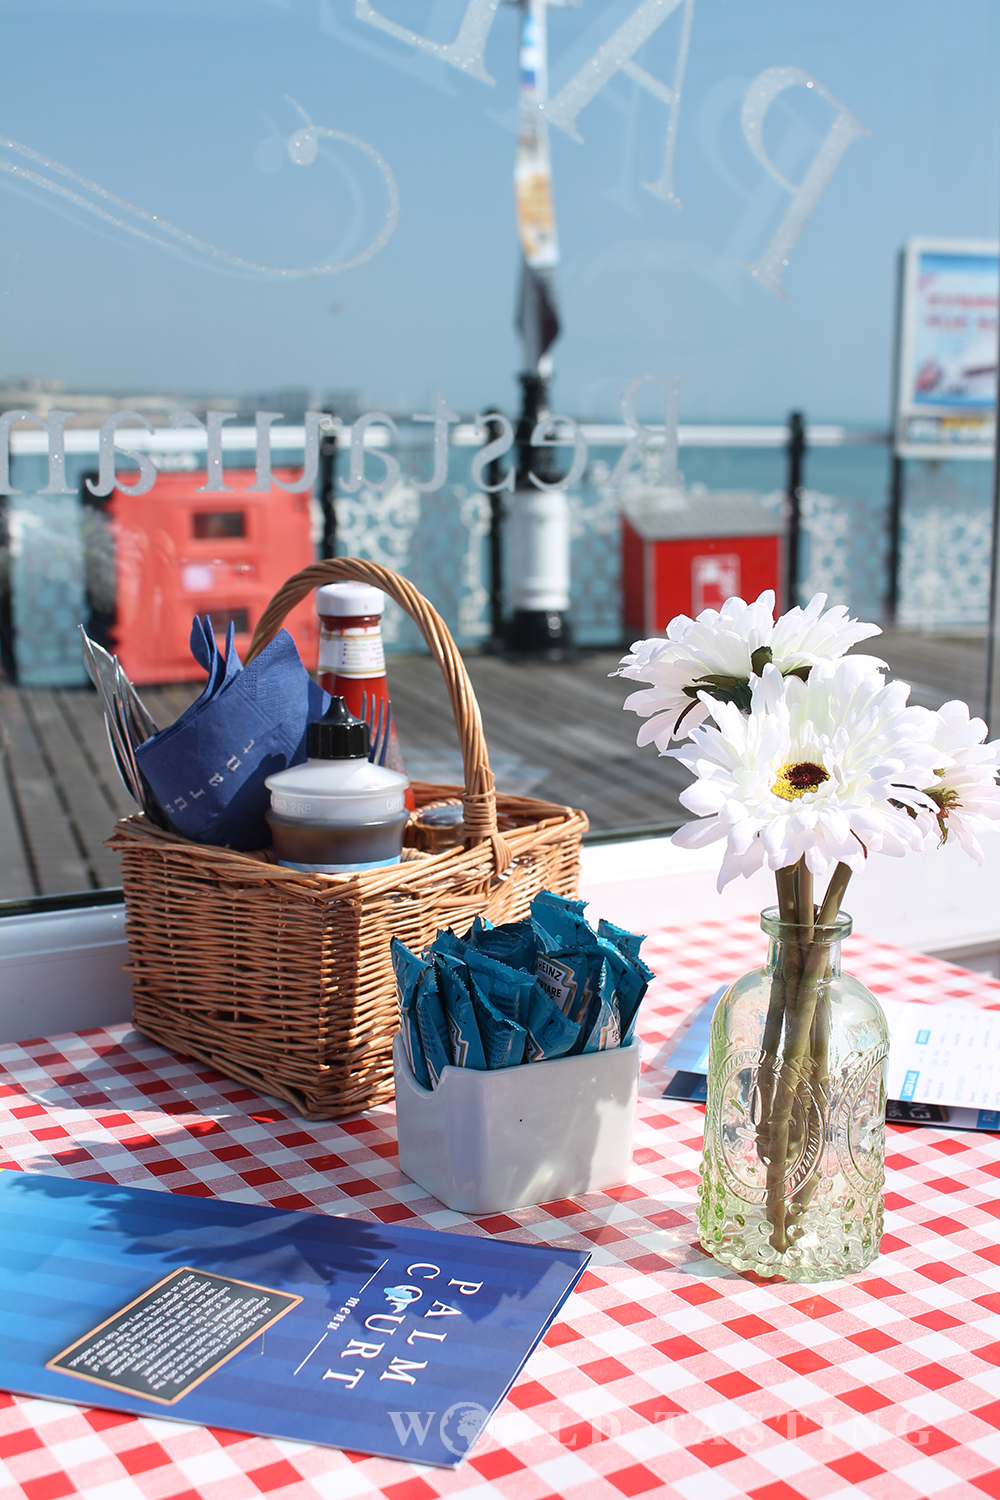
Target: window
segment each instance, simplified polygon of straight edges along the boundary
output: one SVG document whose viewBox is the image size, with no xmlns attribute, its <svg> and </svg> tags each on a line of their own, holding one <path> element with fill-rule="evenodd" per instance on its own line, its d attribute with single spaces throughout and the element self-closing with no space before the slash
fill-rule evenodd
<svg viewBox="0 0 1000 1500">
<path fill-rule="evenodd" d="M 115 816 L 130 811 L 81 662 L 77 625 L 117 653 L 162 725 L 201 690 L 186 640 L 197 611 L 242 649 L 279 582 L 325 551 L 369 557 L 407 574 L 440 610 L 468 656 L 501 788 L 584 806 L 599 832 L 676 822 L 684 772 L 634 743 L 638 720 L 619 711 L 625 685 L 607 677 L 630 639 L 660 631 L 670 615 L 787 582 L 792 545 L 799 598 L 821 591 L 865 617 L 894 618 L 884 650 L 924 702 L 960 693 L 981 709 L 990 571 L 992 412 L 996 383 L 996 242 L 1000 211 L 1000 127 L 996 87 L 1000 15 L 989 0 L 916 0 L 801 7 L 790 0 L 688 0 L 499 4 L 485 0 L 142 0 L 2 0 L 0 393 L 10 477 L 0 497 L 0 722 L 3 732 L 1 899 L 114 885 L 115 863 L 100 845 Z M 390 682 L 410 773 L 448 782 L 462 775 L 448 708 L 412 623 L 393 609 L 386 616 Z M 894 395 L 900 253 L 916 277 L 940 275 L 945 302 L 920 317 L 965 318 L 913 365 L 915 406 L 897 424 Z M 531 451 L 506 447 L 504 419 L 535 437 Z M 316 626 L 295 625 L 304 660 L 315 665 Z M 947 257 L 979 255 L 971 291 Z M 792 474 L 799 497 L 790 543 L 786 508 Z M 495 489 L 514 462 L 518 490 Z"/>
</svg>

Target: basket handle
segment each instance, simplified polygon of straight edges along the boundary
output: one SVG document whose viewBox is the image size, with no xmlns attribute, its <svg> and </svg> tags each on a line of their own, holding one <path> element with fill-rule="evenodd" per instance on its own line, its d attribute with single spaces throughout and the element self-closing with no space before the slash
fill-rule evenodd
<svg viewBox="0 0 1000 1500">
<path fill-rule="evenodd" d="M 497 827 L 496 795 L 477 698 L 462 658 L 442 617 L 408 579 L 377 563 L 357 558 L 335 557 L 312 564 L 291 577 L 273 596 L 258 622 L 245 661 L 250 663 L 276 635 L 289 611 L 317 586 L 338 581 L 355 581 L 370 584 L 384 591 L 413 619 L 442 672 L 449 694 L 464 763 L 464 818 L 467 839 L 473 844 L 491 841 L 498 875 L 511 865 L 511 850 Z"/>
</svg>

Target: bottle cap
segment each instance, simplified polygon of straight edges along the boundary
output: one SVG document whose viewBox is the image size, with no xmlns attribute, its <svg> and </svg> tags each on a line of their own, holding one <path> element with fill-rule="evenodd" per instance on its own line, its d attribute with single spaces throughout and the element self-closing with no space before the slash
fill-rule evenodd
<svg viewBox="0 0 1000 1500">
<path fill-rule="evenodd" d="M 383 591 L 371 585 L 353 582 L 338 582 L 317 588 L 317 610 L 320 615 L 342 617 L 381 615 L 384 609 L 385 598 Z"/>
<path fill-rule="evenodd" d="M 307 754 L 310 759 L 335 760 L 366 759 L 369 751 L 369 732 L 368 725 L 352 716 L 347 709 L 344 697 L 334 695 L 322 720 L 309 722 L 307 730 Z"/>
</svg>

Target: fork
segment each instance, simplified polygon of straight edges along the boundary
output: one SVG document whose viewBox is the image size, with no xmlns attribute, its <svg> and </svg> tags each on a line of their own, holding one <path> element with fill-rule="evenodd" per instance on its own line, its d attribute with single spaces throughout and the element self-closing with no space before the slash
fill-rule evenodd
<svg viewBox="0 0 1000 1500">
<path fill-rule="evenodd" d="M 372 764 L 385 765 L 392 724 L 392 714 L 391 705 L 385 698 L 377 697 L 373 694 L 369 705 L 367 689 L 362 692 L 361 717 L 368 725 L 370 736 L 369 760 Z"/>
</svg>

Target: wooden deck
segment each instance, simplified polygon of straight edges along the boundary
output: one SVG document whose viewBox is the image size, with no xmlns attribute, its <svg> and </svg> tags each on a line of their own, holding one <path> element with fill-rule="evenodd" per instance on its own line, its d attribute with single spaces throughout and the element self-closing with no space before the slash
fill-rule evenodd
<svg viewBox="0 0 1000 1500">
<path fill-rule="evenodd" d="M 533 665 L 478 655 L 466 659 L 477 694 L 500 790 L 543 796 L 586 809 L 594 832 L 668 825 L 685 817 L 677 796 L 689 777 L 674 761 L 658 758 L 654 748 L 636 749 L 637 719 L 620 711 L 630 685 L 608 675 L 617 665 L 619 652 L 584 653 L 576 663 Z M 97 889 L 118 885 L 117 859 L 102 846 L 116 818 L 135 810 L 114 769 L 96 694 L 88 689 L 61 690 L 14 688 L 0 681 L 0 900 Z M 460 781 L 461 765 L 448 701 L 438 670 L 428 657 L 391 657 L 390 684 L 402 748 L 411 774 L 424 780 Z M 894 674 L 913 683 L 912 700 L 934 708 L 947 698 L 964 697 L 976 712 L 982 712 L 985 665 L 983 631 L 934 635 L 894 630 L 870 645 L 889 661 Z M 172 722 L 201 689 L 194 684 L 142 690 L 144 698 L 160 727 Z"/>
</svg>

